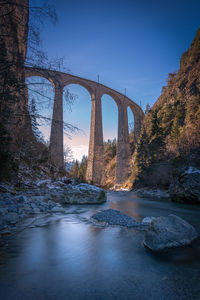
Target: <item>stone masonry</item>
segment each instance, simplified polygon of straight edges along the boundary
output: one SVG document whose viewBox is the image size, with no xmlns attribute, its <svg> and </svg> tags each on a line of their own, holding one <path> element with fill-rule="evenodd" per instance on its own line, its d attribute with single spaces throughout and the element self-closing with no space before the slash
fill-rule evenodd
<svg viewBox="0 0 200 300">
<path fill-rule="evenodd" d="M 106 94 L 112 97 L 116 103 L 118 108 L 118 127 L 117 152 L 116 175 L 116 184 L 122 184 L 128 177 L 130 169 L 130 150 L 128 128 L 127 108 L 130 107 L 134 116 L 134 129 L 135 143 L 138 139 L 144 114 L 141 108 L 134 102 L 126 96 L 99 83 L 79 77 L 73 75 L 51 70 L 26 68 L 26 78 L 33 76 L 41 76 L 51 81 L 54 86 L 55 92 L 54 105 L 50 141 L 50 159 L 52 163 L 61 168 L 63 167 L 63 88 L 70 84 L 78 84 L 86 88 L 91 96 L 92 108 L 91 116 L 90 135 L 87 172 L 87 181 L 96 185 L 102 185 L 104 180 L 104 158 L 102 120 L 101 97 Z"/>
</svg>

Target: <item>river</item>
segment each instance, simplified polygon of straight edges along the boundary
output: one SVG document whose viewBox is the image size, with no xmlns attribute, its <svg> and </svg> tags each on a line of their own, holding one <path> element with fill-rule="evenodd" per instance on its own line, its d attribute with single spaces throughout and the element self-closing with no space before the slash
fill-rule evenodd
<svg viewBox="0 0 200 300">
<path fill-rule="evenodd" d="M 121 211 L 133 217 L 138 221 L 147 216 L 165 216 L 172 213 L 182 217 L 190 223 L 200 232 L 200 207 L 174 203 L 162 199 L 158 200 L 139 197 L 132 192 L 107 192 L 108 201 L 104 204 L 98 205 L 66 206 L 66 214 L 41 215 L 35 223 L 31 224 L 26 219 L 27 228 L 7 239 L 7 244 L 0 248 L 0 299 L 19 300 L 61 299 L 70 300 L 108 300 L 120 299 L 127 300 L 200 300 L 200 241 L 198 240 L 189 247 L 170 250 L 160 254 L 154 254 L 148 251 L 142 244 L 144 232 L 137 229 L 131 229 L 115 226 L 96 226 L 90 222 L 89 217 L 98 211 L 110 207 Z"/>
</svg>

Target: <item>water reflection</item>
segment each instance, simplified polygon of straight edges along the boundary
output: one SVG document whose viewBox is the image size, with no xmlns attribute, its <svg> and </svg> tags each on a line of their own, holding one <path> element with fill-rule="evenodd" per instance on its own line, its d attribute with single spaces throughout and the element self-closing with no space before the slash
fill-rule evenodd
<svg viewBox="0 0 200 300">
<path fill-rule="evenodd" d="M 116 202 L 111 203 L 110 207 L 114 209 L 115 209 L 119 210 L 128 215 L 132 217 L 137 221 L 140 221 L 141 219 L 141 217 L 139 213 L 139 203 L 131 201 L 124 201 L 122 199 L 122 201 Z"/>
<path fill-rule="evenodd" d="M 187 211 L 187 207 L 159 201 L 149 201 L 134 196 L 130 193 L 114 193 L 108 193 L 108 203 L 98 206 L 68 206 L 68 214 L 51 216 L 46 219 L 46 227 L 38 227 L 29 229 L 22 232 L 9 242 L 7 252 L 3 253 L 1 258 L 4 262 L 0 269 L 0 299 L 69 299 L 128 299 L 135 300 L 158 299 L 169 300 L 192 299 L 193 292 L 196 296 L 198 292 L 195 288 L 199 283 L 198 279 L 200 275 L 200 261 L 195 249 L 199 250 L 199 246 L 182 251 L 171 252 L 160 255 L 152 255 L 141 245 L 143 240 L 143 233 L 137 230 L 111 226 L 103 228 L 95 226 L 87 219 L 98 210 L 110 207 L 120 210 L 138 220 L 145 216 L 168 214 L 175 210 L 177 215 L 182 216 L 189 212 L 187 218 L 192 221 L 194 226 L 199 224 L 200 209 L 196 207 Z M 190 282 L 189 286 L 184 283 Z"/>
</svg>

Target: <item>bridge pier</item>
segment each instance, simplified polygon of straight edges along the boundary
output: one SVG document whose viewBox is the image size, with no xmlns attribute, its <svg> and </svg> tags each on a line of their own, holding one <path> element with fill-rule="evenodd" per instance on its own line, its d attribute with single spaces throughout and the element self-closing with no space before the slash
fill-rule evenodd
<svg viewBox="0 0 200 300">
<path fill-rule="evenodd" d="M 50 161 L 54 164 L 59 168 L 63 168 L 64 164 L 63 149 L 63 86 L 56 82 L 54 88 L 55 92 L 54 101 L 53 114 L 51 127 L 50 142 L 49 150 L 50 156 Z"/>
<path fill-rule="evenodd" d="M 118 106 L 118 134 L 117 151 L 116 172 L 116 178 L 115 182 L 116 184 L 120 184 L 124 183 L 127 179 L 130 171 L 130 160 L 131 156 L 130 149 L 129 138 L 128 125 L 127 108 L 126 106 L 123 102 L 122 104 Z"/>
<path fill-rule="evenodd" d="M 90 139 L 89 143 L 88 162 L 87 167 L 86 178 L 89 183 L 92 183 L 97 185 L 101 185 L 104 178 L 104 152 L 103 139 L 102 118 L 101 97 L 99 92 L 97 88 L 96 93 L 91 95 L 92 99 L 91 123 L 90 126 Z"/>
</svg>

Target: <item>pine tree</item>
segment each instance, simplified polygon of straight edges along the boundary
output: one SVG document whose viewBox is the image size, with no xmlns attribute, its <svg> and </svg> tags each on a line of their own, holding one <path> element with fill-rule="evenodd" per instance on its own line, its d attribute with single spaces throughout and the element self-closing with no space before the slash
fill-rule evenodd
<svg viewBox="0 0 200 300">
<path fill-rule="evenodd" d="M 73 164 L 71 169 L 70 174 L 72 177 L 73 178 L 77 179 L 78 178 L 79 164 L 78 160 L 74 160 L 76 161 L 73 161 Z"/>
<path fill-rule="evenodd" d="M 37 139 L 37 140 L 44 141 L 44 137 L 43 137 L 41 132 L 38 128 L 39 124 L 40 125 L 37 119 L 38 119 L 38 111 L 36 106 L 36 102 L 34 98 L 32 98 L 29 105 L 29 113 L 31 118 L 31 122 L 32 130 L 34 134 Z"/>
<path fill-rule="evenodd" d="M 145 116 L 149 111 L 150 113 L 151 108 L 149 104 L 147 104 L 145 111 Z"/>
<path fill-rule="evenodd" d="M 159 136 L 163 134 L 163 130 L 158 117 L 158 112 L 156 109 L 154 112 L 153 110 L 152 117 L 152 121 L 151 119 L 152 125 L 151 132 L 152 136 L 158 137 Z"/>
</svg>

